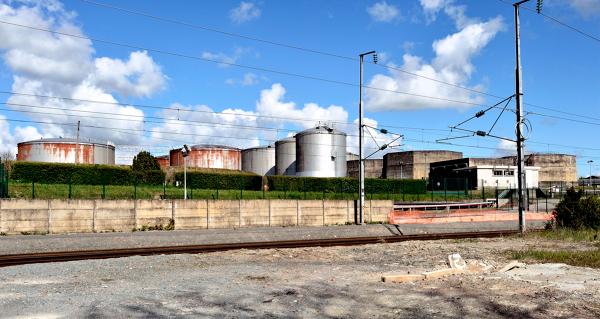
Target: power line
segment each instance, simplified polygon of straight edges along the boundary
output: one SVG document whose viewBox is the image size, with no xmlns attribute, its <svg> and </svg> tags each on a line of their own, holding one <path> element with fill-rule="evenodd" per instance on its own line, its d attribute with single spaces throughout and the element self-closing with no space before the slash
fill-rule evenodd
<svg viewBox="0 0 600 319">
<path fill-rule="evenodd" d="M 55 34 L 93 41 L 104 43 L 112 45 L 125 47 L 137 50 L 142 50 L 189 59 L 198 60 L 217 64 L 233 66 L 248 69 L 276 74 L 281 75 L 300 78 L 341 85 L 354 87 L 358 87 L 358 84 L 337 80 L 327 79 L 315 76 L 294 73 L 261 67 L 251 66 L 235 63 L 194 56 L 186 54 L 163 50 L 143 47 L 135 45 L 95 38 L 63 32 L 41 28 L 0 20 L 0 23 Z M 477 106 L 483 104 L 467 101 L 463 101 L 444 98 L 393 90 L 370 86 L 363 85 L 363 88 L 374 90 L 411 96 L 421 98 L 461 104 Z"/>
<path fill-rule="evenodd" d="M 204 25 L 194 24 L 169 18 L 162 17 L 144 12 L 125 8 L 113 5 L 87 0 L 79 0 L 82 2 L 123 12 L 130 14 L 141 16 L 159 21 L 180 25 L 192 28 L 216 33 L 232 37 L 236 37 L 244 39 L 287 48 L 326 56 L 355 62 L 359 61 L 357 58 L 303 47 L 295 45 L 263 39 L 256 37 L 225 31 Z M 431 81 L 469 91 L 473 93 L 485 95 L 497 98 L 501 98 L 499 96 L 467 87 L 447 82 L 408 71 L 404 69 L 388 65 L 378 64 L 370 61 L 366 61 L 367 63 L 381 67 L 401 72 L 416 77 L 422 78 Z"/>
</svg>

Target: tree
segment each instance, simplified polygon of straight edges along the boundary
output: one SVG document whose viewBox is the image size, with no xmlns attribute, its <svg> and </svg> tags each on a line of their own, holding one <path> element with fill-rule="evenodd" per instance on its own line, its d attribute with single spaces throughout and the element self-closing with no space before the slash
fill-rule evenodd
<svg viewBox="0 0 600 319">
<path fill-rule="evenodd" d="M 132 171 L 144 172 L 151 171 L 160 170 L 160 166 L 155 157 L 150 154 L 149 152 L 145 151 L 141 151 L 134 157 L 132 167 Z"/>
<path fill-rule="evenodd" d="M 0 162 L 3 163 L 4 163 L 4 167 L 7 171 L 11 171 L 12 165 L 12 164 L 15 160 L 15 158 L 14 154 L 10 151 L 7 151 L 0 153 Z"/>
</svg>

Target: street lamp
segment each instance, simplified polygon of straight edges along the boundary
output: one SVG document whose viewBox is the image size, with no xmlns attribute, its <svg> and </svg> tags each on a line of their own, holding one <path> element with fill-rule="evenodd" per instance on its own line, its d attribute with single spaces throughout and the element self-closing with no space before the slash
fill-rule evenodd
<svg viewBox="0 0 600 319">
<path fill-rule="evenodd" d="M 189 155 L 190 150 L 188 146 L 185 144 L 184 143 L 182 151 L 182 155 L 184 159 L 184 200 L 187 200 L 187 158 Z"/>
<path fill-rule="evenodd" d="M 359 90 L 359 224 L 364 224 L 363 214 L 364 200 L 365 193 L 364 190 L 364 163 L 363 146 L 364 132 L 363 117 L 364 115 L 362 101 L 363 73 L 364 56 L 373 55 L 373 62 L 377 64 L 377 55 L 376 51 L 368 51 L 370 52 L 363 53 L 359 55 L 360 65 Z"/>
<path fill-rule="evenodd" d="M 589 186 L 592 187 L 592 163 L 595 161 L 591 160 L 588 160 L 587 162 L 589 165 Z"/>
</svg>

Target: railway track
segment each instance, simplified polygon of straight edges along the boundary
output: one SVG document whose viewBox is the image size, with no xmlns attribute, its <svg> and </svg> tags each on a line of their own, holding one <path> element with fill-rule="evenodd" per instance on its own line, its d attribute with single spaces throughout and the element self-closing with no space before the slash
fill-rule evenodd
<svg viewBox="0 0 600 319">
<path fill-rule="evenodd" d="M 454 239 L 469 238 L 498 237 L 519 234 L 518 230 L 507 230 L 503 231 L 490 231 L 449 233 L 427 234 L 362 237 L 298 240 L 254 242 L 198 245 L 187 245 L 151 247 L 95 250 L 77 251 L 68 251 L 33 253 L 22 254 L 0 255 L 0 267 L 38 263 L 60 262 L 80 260 L 116 258 L 132 256 L 140 256 L 174 254 L 193 254 L 233 250 L 246 249 L 298 248 L 303 247 L 319 247 L 344 246 L 400 242 L 404 241 Z"/>
</svg>

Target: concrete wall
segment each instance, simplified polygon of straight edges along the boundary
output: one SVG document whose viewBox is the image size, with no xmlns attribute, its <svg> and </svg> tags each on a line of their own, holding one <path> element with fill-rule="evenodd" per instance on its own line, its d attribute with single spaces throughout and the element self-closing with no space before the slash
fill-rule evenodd
<svg viewBox="0 0 600 319">
<path fill-rule="evenodd" d="M 65 233 L 130 231 L 135 228 L 161 225 L 166 226 L 173 219 L 176 230 L 193 229 L 286 226 L 319 226 L 355 223 L 355 202 L 346 200 L 168 200 L 32 200 L 8 199 L 0 201 L 0 233 L 12 234 L 27 233 Z M 365 201 L 365 222 L 386 222 L 388 213 L 393 209 L 393 202 L 384 200 Z"/>
<path fill-rule="evenodd" d="M 382 178 L 383 174 L 383 159 L 368 159 L 364 161 L 365 169 L 365 178 Z M 358 178 L 359 172 L 359 160 L 347 160 L 347 177 L 351 177 Z"/>
<path fill-rule="evenodd" d="M 460 152 L 437 150 L 425 150 L 423 151 L 412 151 L 389 153 L 384 155 L 383 164 L 383 174 L 384 178 L 393 179 L 427 179 L 429 176 L 430 163 L 449 160 L 458 159 L 462 158 L 463 154 Z"/>
</svg>

